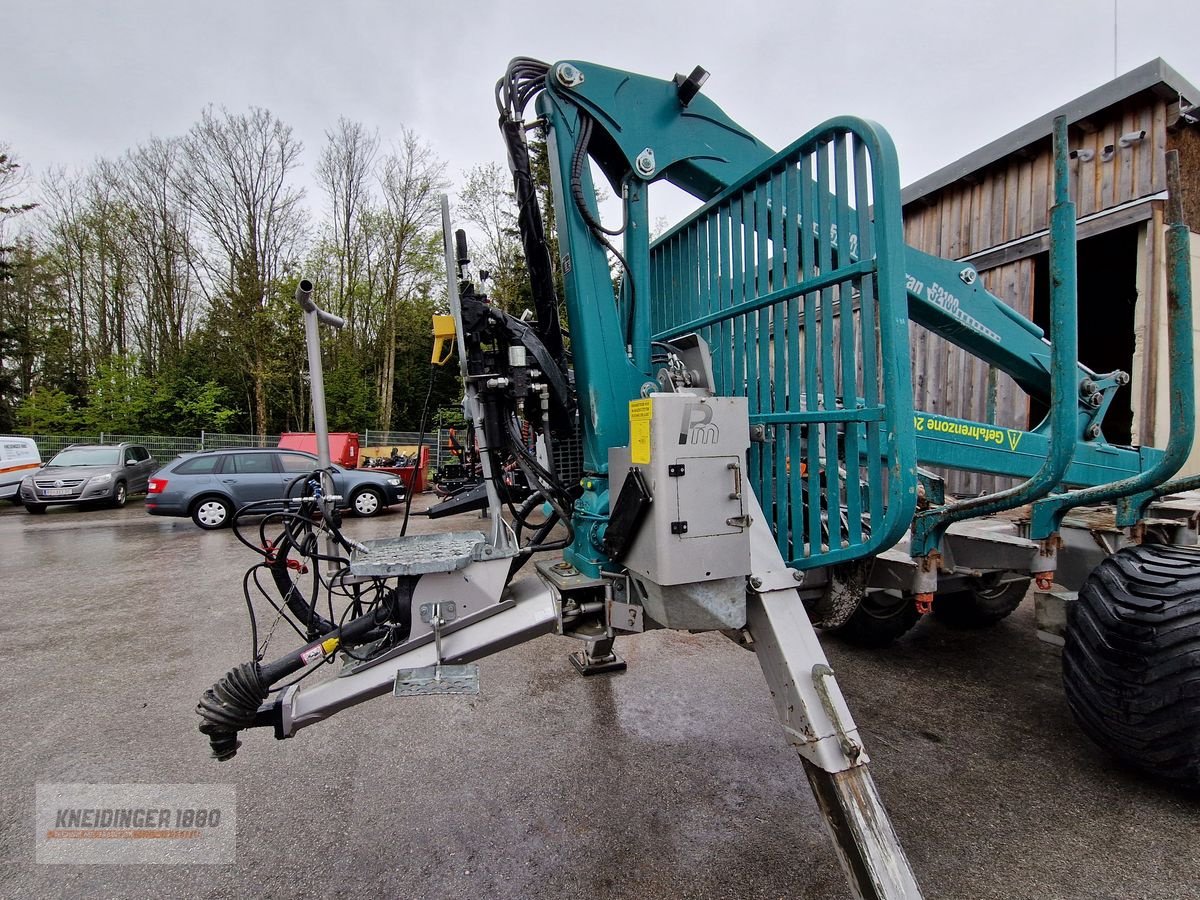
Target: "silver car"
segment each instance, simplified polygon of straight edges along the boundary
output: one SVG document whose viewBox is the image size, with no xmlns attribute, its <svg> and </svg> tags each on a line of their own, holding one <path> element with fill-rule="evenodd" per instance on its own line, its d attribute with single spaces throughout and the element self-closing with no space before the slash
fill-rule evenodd
<svg viewBox="0 0 1200 900">
<path fill-rule="evenodd" d="M 159 465 L 144 446 L 128 443 L 114 445 L 88 444 L 71 445 L 58 453 L 46 464 L 22 480 L 19 490 L 19 498 L 29 513 L 44 513 L 49 505 L 78 505 L 98 503 L 116 507 L 124 506 L 130 494 L 146 493 L 150 476 Z"/>
<path fill-rule="evenodd" d="M 265 448 L 212 450 L 183 455 L 154 474 L 150 481 L 145 510 L 152 515 L 190 517 L 198 527 L 208 530 L 222 528 L 231 524 L 235 512 L 250 503 L 263 504 L 255 507 L 259 514 L 286 507 L 290 489 L 298 479 L 318 468 L 317 457 L 300 451 Z M 389 473 L 348 469 L 335 465 L 333 469 L 334 493 L 341 498 L 337 505 L 365 517 L 375 516 L 405 498 L 405 490 L 401 479 Z M 299 496 L 293 488 L 292 498 Z"/>
</svg>

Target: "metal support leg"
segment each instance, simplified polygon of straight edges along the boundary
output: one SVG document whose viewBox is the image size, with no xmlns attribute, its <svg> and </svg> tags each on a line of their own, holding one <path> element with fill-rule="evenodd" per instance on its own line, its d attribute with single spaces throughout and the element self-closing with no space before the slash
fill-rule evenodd
<svg viewBox="0 0 1200 900">
<path fill-rule="evenodd" d="M 756 500 L 751 493 L 751 563 L 755 588 L 747 603 L 747 626 L 789 743 L 797 749 L 854 894 L 861 898 L 920 898 L 921 892 L 867 768 L 868 755 L 809 619 Z"/>
<path fill-rule="evenodd" d="M 866 898 L 920 898 L 920 890 L 881 801 L 868 768 L 862 765 L 837 773 L 827 772 L 804 759 L 805 772 L 855 896 Z"/>
</svg>

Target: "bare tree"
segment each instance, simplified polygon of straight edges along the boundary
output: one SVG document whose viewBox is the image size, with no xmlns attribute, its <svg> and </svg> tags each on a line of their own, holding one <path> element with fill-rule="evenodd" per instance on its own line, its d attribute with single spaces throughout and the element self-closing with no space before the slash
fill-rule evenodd
<svg viewBox="0 0 1200 900">
<path fill-rule="evenodd" d="M 330 207 L 330 239 L 336 251 L 337 273 L 335 292 L 335 309 L 347 319 L 352 329 L 355 324 L 354 287 L 362 275 L 363 237 L 359 221 L 365 209 L 369 208 L 372 172 L 379 145 L 378 132 L 368 132 L 364 125 L 340 117 L 335 129 L 326 132 L 327 141 L 317 167 L 318 180 L 329 197 Z"/>
<path fill-rule="evenodd" d="M 59 286 L 62 303 L 62 323 L 77 343 L 77 350 L 71 361 L 72 371 L 67 380 L 82 381 L 90 371 L 93 358 L 91 350 L 92 324 L 87 296 L 88 271 L 91 265 L 91 240 L 87 224 L 85 193 L 82 175 L 68 175 L 62 168 L 51 172 L 41 181 L 46 198 L 44 221 L 46 230 L 45 241 Z"/>
<path fill-rule="evenodd" d="M 142 302 L 136 312 L 134 326 L 140 351 L 150 375 L 182 353 L 184 340 L 194 327 L 198 313 L 196 262 L 190 211 L 181 201 L 173 185 L 182 158 L 182 142 L 178 139 L 153 139 L 129 152 L 111 175 L 131 210 L 127 223 L 128 238 L 136 254 L 135 275 L 139 282 Z"/>
<path fill-rule="evenodd" d="M 384 200 L 384 213 L 379 220 L 381 263 L 385 274 L 382 287 L 383 317 L 380 339 L 382 354 L 379 378 L 379 395 L 382 429 L 389 430 L 393 406 L 398 329 L 403 305 L 422 286 L 427 284 L 431 273 L 428 237 L 431 230 L 436 231 L 439 218 L 439 195 L 448 188 L 444 163 L 413 131 L 405 129 L 400 142 L 380 163 L 380 183 Z"/>
<path fill-rule="evenodd" d="M 459 212 L 473 227 L 472 252 L 479 271 L 486 271 L 491 275 L 490 295 L 497 306 L 514 313 L 529 294 L 517 223 L 517 212 L 511 177 L 499 164 L 491 163 L 474 167 L 466 172 L 463 186 L 459 193 Z"/>
<path fill-rule="evenodd" d="M 289 128 L 265 109 L 253 108 L 246 114 L 234 114 L 223 108 L 218 114 L 209 106 L 182 141 L 183 164 L 177 168 L 173 181 L 180 196 L 221 251 L 210 263 L 210 272 L 220 292 L 211 311 L 225 315 L 235 357 L 247 361 L 257 430 L 265 434 L 267 419 L 267 389 L 271 371 L 270 349 L 276 325 L 266 313 L 269 291 L 297 250 L 304 228 L 303 191 L 290 184 L 289 176 L 297 166 L 302 147 Z"/>
<path fill-rule="evenodd" d="M 24 196 L 28 188 L 26 172 L 17 159 L 11 152 L 7 144 L 0 143 L 0 241 L 3 237 L 3 227 L 8 220 L 36 208 L 37 204 L 30 202 L 12 202 Z"/>
</svg>

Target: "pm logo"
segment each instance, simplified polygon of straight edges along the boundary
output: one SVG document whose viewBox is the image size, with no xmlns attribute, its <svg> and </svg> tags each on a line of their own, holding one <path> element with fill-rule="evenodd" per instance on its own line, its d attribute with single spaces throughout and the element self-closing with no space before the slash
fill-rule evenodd
<svg viewBox="0 0 1200 900">
<path fill-rule="evenodd" d="M 713 413 L 712 408 L 709 404 L 697 403 L 688 405 L 684 410 L 679 437 L 679 444 L 716 444 L 719 439 L 719 428 L 712 423 Z"/>
</svg>

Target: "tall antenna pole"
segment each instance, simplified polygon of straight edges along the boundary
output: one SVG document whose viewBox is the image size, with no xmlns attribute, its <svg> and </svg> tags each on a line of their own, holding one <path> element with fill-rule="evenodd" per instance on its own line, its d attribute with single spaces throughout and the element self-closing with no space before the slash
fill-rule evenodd
<svg viewBox="0 0 1200 900">
<path fill-rule="evenodd" d="M 1118 0 L 1113 0 L 1113 64 L 1114 80 L 1118 75 Z"/>
</svg>

